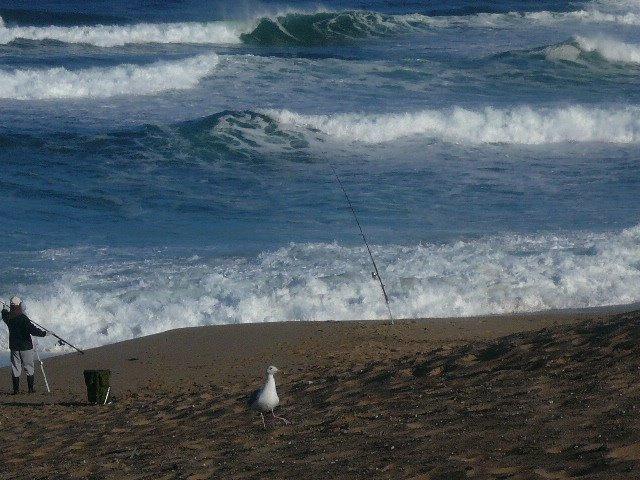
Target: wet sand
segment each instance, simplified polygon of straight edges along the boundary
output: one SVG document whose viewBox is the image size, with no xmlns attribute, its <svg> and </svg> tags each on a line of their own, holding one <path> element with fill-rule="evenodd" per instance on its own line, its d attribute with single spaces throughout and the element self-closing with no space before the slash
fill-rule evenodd
<svg viewBox="0 0 640 480">
<path fill-rule="evenodd" d="M 0 479 L 55 478 L 174 479 L 191 478 L 408 478 L 451 480 L 470 478 L 513 479 L 640 479 L 640 422 L 636 419 L 640 396 L 640 313 L 618 308 L 452 319 L 401 320 L 392 325 L 387 322 L 302 322 L 217 326 L 183 329 L 45 360 L 45 364 L 54 392 L 48 396 L 39 377 L 37 395 L 9 396 L 10 380 L 8 369 L 0 369 Z M 258 414 L 245 410 L 245 395 L 262 384 L 264 367 L 273 363 L 284 372 L 276 378 L 282 403 L 279 412 L 294 423 L 269 425 L 264 431 Z M 113 403 L 105 406 L 87 405 L 82 371 L 87 368 L 111 368 Z"/>
</svg>

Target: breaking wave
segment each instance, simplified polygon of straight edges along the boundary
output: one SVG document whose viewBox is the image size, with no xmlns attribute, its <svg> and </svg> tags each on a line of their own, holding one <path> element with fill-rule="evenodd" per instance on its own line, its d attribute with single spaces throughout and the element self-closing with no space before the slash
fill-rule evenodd
<svg viewBox="0 0 640 480">
<path fill-rule="evenodd" d="M 601 36 L 592 38 L 577 36 L 572 41 L 561 44 L 548 47 L 544 49 L 545 57 L 550 60 L 559 60 L 579 63 L 588 62 L 595 55 L 599 59 L 609 62 L 633 64 L 640 64 L 640 45 L 627 43 Z"/>
<path fill-rule="evenodd" d="M 204 77 L 211 73 L 218 63 L 218 56 L 214 54 L 206 54 L 175 61 L 161 61 L 146 65 L 125 64 L 107 68 L 93 68 L 78 70 L 69 70 L 65 68 L 0 70 L 0 98 L 27 100 L 65 98 L 82 98 L 87 97 L 102 98 L 120 95 L 140 95 L 156 93 L 167 90 L 192 88 Z"/>
<path fill-rule="evenodd" d="M 18 39 L 37 40 L 54 40 L 66 43 L 88 44 L 103 47 L 111 47 L 129 44 L 162 43 L 184 43 L 207 44 L 240 43 L 240 34 L 246 29 L 246 25 L 236 22 L 216 22 L 202 23 L 192 22 L 170 23 L 144 23 L 129 25 L 58 26 L 5 26 L 0 17 L 0 44 L 6 44 Z"/>
<path fill-rule="evenodd" d="M 4 292 L 4 296 L 15 293 L 25 296 L 28 315 L 84 346 L 98 345 L 187 326 L 291 320 L 331 320 L 384 318 L 386 313 L 377 282 L 372 279 L 366 251 L 362 248 L 335 244 L 294 244 L 253 257 L 203 257 L 196 255 L 170 259 L 148 252 L 81 248 L 43 251 L 36 255 L 68 266 L 62 271 L 54 272 L 50 281 L 24 287 L 24 291 Z M 640 226 L 621 231 L 606 233 L 541 234 L 528 236 L 506 235 L 439 245 L 434 244 L 374 246 L 394 312 L 399 317 L 438 317 L 533 311 L 546 309 L 587 307 L 631 303 L 640 298 Z"/>
<path fill-rule="evenodd" d="M 251 32 L 242 34 L 241 38 L 244 43 L 262 45 L 321 45 L 343 43 L 365 38 L 389 36 L 406 29 L 420 26 L 423 22 L 419 20 L 424 16 L 408 17 L 387 15 L 366 11 L 346 11 L 344 12 L 322 12 L 313 14 L 291 13 L 281 16 L 262 18 Z"/>
<path fill-rule="evenodd" d="M 87 44 L 103 47 L 111 47 L 129 44 L 162 43 L 227 44 L 245 43 L 261 45 L 290 45 L 307 46 L 343 43 L 361 39 L 401 34 L 418 29 L 441 28 L 506 28 L 530 25 L 551 25 L 568 22 L 581 23 L 605 23 L 634 26 L 640 26 L 640 12 L 605 12 L 594 9 L 563 12 L 540 11 L 536 12 L 480 13 L 468 15 L 430 16 L 421 14 L 387 15 L 369 11 L 318 12 L 312 13 L 294 12 L 242 21 L 147 23 L 127 25 L 47 26 L 6 26 L 0 17 L 0 44 L 6 44 L 17 39 L 38 40 L 54 40 L 62 42 Z"/>
<path fill-rule="evenodd" d="M 579 106 L 549 109 L 535 109 L 527 106 L 508 109 L 487 107 L 478 111 L 458 107 L 444 110 L 427 110 L 410 113 L 388 114 L 359 114 L 305 115 L 283 110 L 270 110 L 265 113 L 283 125 L 288 125 L 292 128 L 302 128 L 321 133 L 333 139 L 346 142 L 381 143 L 393 141 L 406 137 L 422 137 L 450 142 L 477 144 L 484 143 L 538 144 L 578 142 L 640 143 L 640 107 L 627 107 L 619 109 L 590 108 Z"/>
<path fill-rule="evenodd" d="M 488 143 L 534 145 L 560 143 L 593 142 L 627 144 L 640 143 L 640 107 L 628 107 L 617 110 L 574 106 L 547 110 L 525 107 L 502 109 L 488 107 L 478 110 L 458 108 L 407 113 L 371 115 L 365 114 L 305 115 L 283 110 L 249 111 L 224 111 L 213 115 L 168 126 L 145 125 L 135 130 L 101 135 L 95 147 L 98 154 L 110 138 L 116 147 L 123 137 L 134 139 L 139 148 L 160 151 L 174 148 L 177 141 L 184 149 L 187 145 L 201 152 L 232 153 L 249 157 L 272 152 L 297 158 L 307 149 L 327 150 L 328 142 L 347 143 L 378 144 L 416 138 L 463 144 L 484 144 Z M 55 149 L 57 144 L 55 133 L 46 140 L 27 136 L 0 136 L 0 144 L 7 146 L 36 145 L 42 149 Z M 94 144 L 91 137 L 80 135 L 76 137 L 64 134 L 66 148 L 77 148 L 85 152 L 92 150 Z"/>
</svg>

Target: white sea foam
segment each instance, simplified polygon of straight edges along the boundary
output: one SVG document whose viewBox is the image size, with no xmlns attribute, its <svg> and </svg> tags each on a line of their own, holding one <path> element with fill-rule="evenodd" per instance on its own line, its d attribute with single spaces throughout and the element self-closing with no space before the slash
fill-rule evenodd
<svg viewBox="0 0 640 480">
<path fill-rule="evenodd" d="M 397 114 L 361 114 L 305 115 L 283 110 L 270 110 L 265 112 L 283 125 L 319 132 L 330 138 L 343 142 L 384 143 L 407 137 L 421 137 L 451 142 L 478 144 L 484 143 L 540 144 L 570 142 L 640 143 L 640 107 L 628 107 L 615 110 L 577 106 L 549 109 L 536 109 L 525 106 L 511 109 L 501 109 L 489 107 L 479 110 L 456 108 L 441 110 L 429 110 Z"/>
<path fill-rule="evenodd" d="M 640 45 L 636 44 L 626 43 L 618 40 L 603 36 L 590 37 L 580 36 L 576 36 L 572 41 L 562 44 L 550 46 L 544 49 L 544 54 L 548 60 L 557 60 L 580 63 L 584 63 L 588 60 L 584 58 L 584 53 L 596 53 L 603 59 L 609 62 L 633 64 L 640 64 Z"/>
<path fill-rule="evenodd" d="M 17 39 L 42 40 L 55 40 L 67 43 L 79 43 L 107 47 L 119 46 L 127 44 L 156 43 L 189 43 L 206 44 L 239 43 L 241 33 L 247 29 L 247 25 L 240 22 L 217 22 L 201 23 L 193 22 L 171 23 L 144 23 L 129 25 L 59 26 L 7 26 L 0 20 L 0 44 L 5 44 Z"/>
<path fill-rule="evenodd" d="M 73 250 L 42 253 L 54 265 L 67 262 L 70 267 L 51 275 L 51 281 L 24 287 L 19 292 L 3 292 L 4 297 L 17 293 L 25 299 L 28 315 L 86 347 L 188 326 L 286 320 L 328 320 L 384 318 L 386 313 L 377 282 L 372 280 L 366 251 L 362 248 L 328 244 L 301 244 L 289 246 L 251 258 L 204 258 L 197 256 L 172 261 L 149 254 L 129 254 L 126 261 L 109 251 Z M 632 303 L 640 299 L 640 226 L 622 231 L 602 234 L 584 233 L 527 236 L 509 235 L 438 245 L 386 246 L 373 248 L 391 299 L 391 306 L 397 317 L 460 316 Z M 0 330 L 0 345 L 6 345 L 6 331 Z M 47 348 L 56 349 L 52 343 L 44 343 Z"/>
<path fill-rule="evenodd" d="M 545 57 L 549 60 L 555 61 L 578 62 L 583 51 L 578 47 L 572 44 L 561 44 L 559 45 L 555 45 L 545 48 L 544 51 Z"/>
<path fill-rule="evenodd" d="M 0 70 L 0 98 L 25 100 L 87 97 L 102 98 L 120 95 L 140 95 L 156 93 L 167 90 L 192 88 L 204 77 L 211 73 L 218 63 L 218 56 L 214 54 L 206 54 L 175 61 L 161 61 L 146 65 L 125 64 L 107 68 L 93 68 L 77 70 L 69 70 L 64 68 Z"/>
<path fill-rule="evenodd" d="M 605 37 L 597 37 L 591 38 L 580 36 L 576 36 L 576 42 L 583 51 L 590 52 L 596 52 L 608 61 L 615 62 L 638 64 L 640 63 L 640 45 L 622 42 L 617 40 Z"/>
</svg>

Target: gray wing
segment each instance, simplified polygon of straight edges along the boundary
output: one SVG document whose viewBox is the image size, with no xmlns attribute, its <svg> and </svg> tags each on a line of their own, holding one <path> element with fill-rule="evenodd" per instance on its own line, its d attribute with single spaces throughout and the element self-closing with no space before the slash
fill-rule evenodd
<svg viewBox="0 0 640 480">
<path fill-rule="evenodd" d="M 251 393 L 247 399 L 247 404 L 251 409 L 253 405 L 257 400 L 261 392 L 261 389 L 258 389 Z"/>
</svg>

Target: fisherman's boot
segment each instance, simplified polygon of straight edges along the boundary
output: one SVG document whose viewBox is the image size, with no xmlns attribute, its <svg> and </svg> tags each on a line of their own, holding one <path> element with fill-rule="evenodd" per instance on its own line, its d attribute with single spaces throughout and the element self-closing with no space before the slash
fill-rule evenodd
<svg viewBox="0 0 640 480">
<path fill-rule="evenodd" d="M 19 392 L 19 385 L 20 381 L 19 377 L 13 377 L 12 375 L 13 394 L 14 395 L 18 394 Z"/>
<path fill-rule="evenodd" d="M 34 384 L 34 376 L 32 375 L 27 375 L 28 391 L 30 393 L 35 393 Z"/>
</svg>

